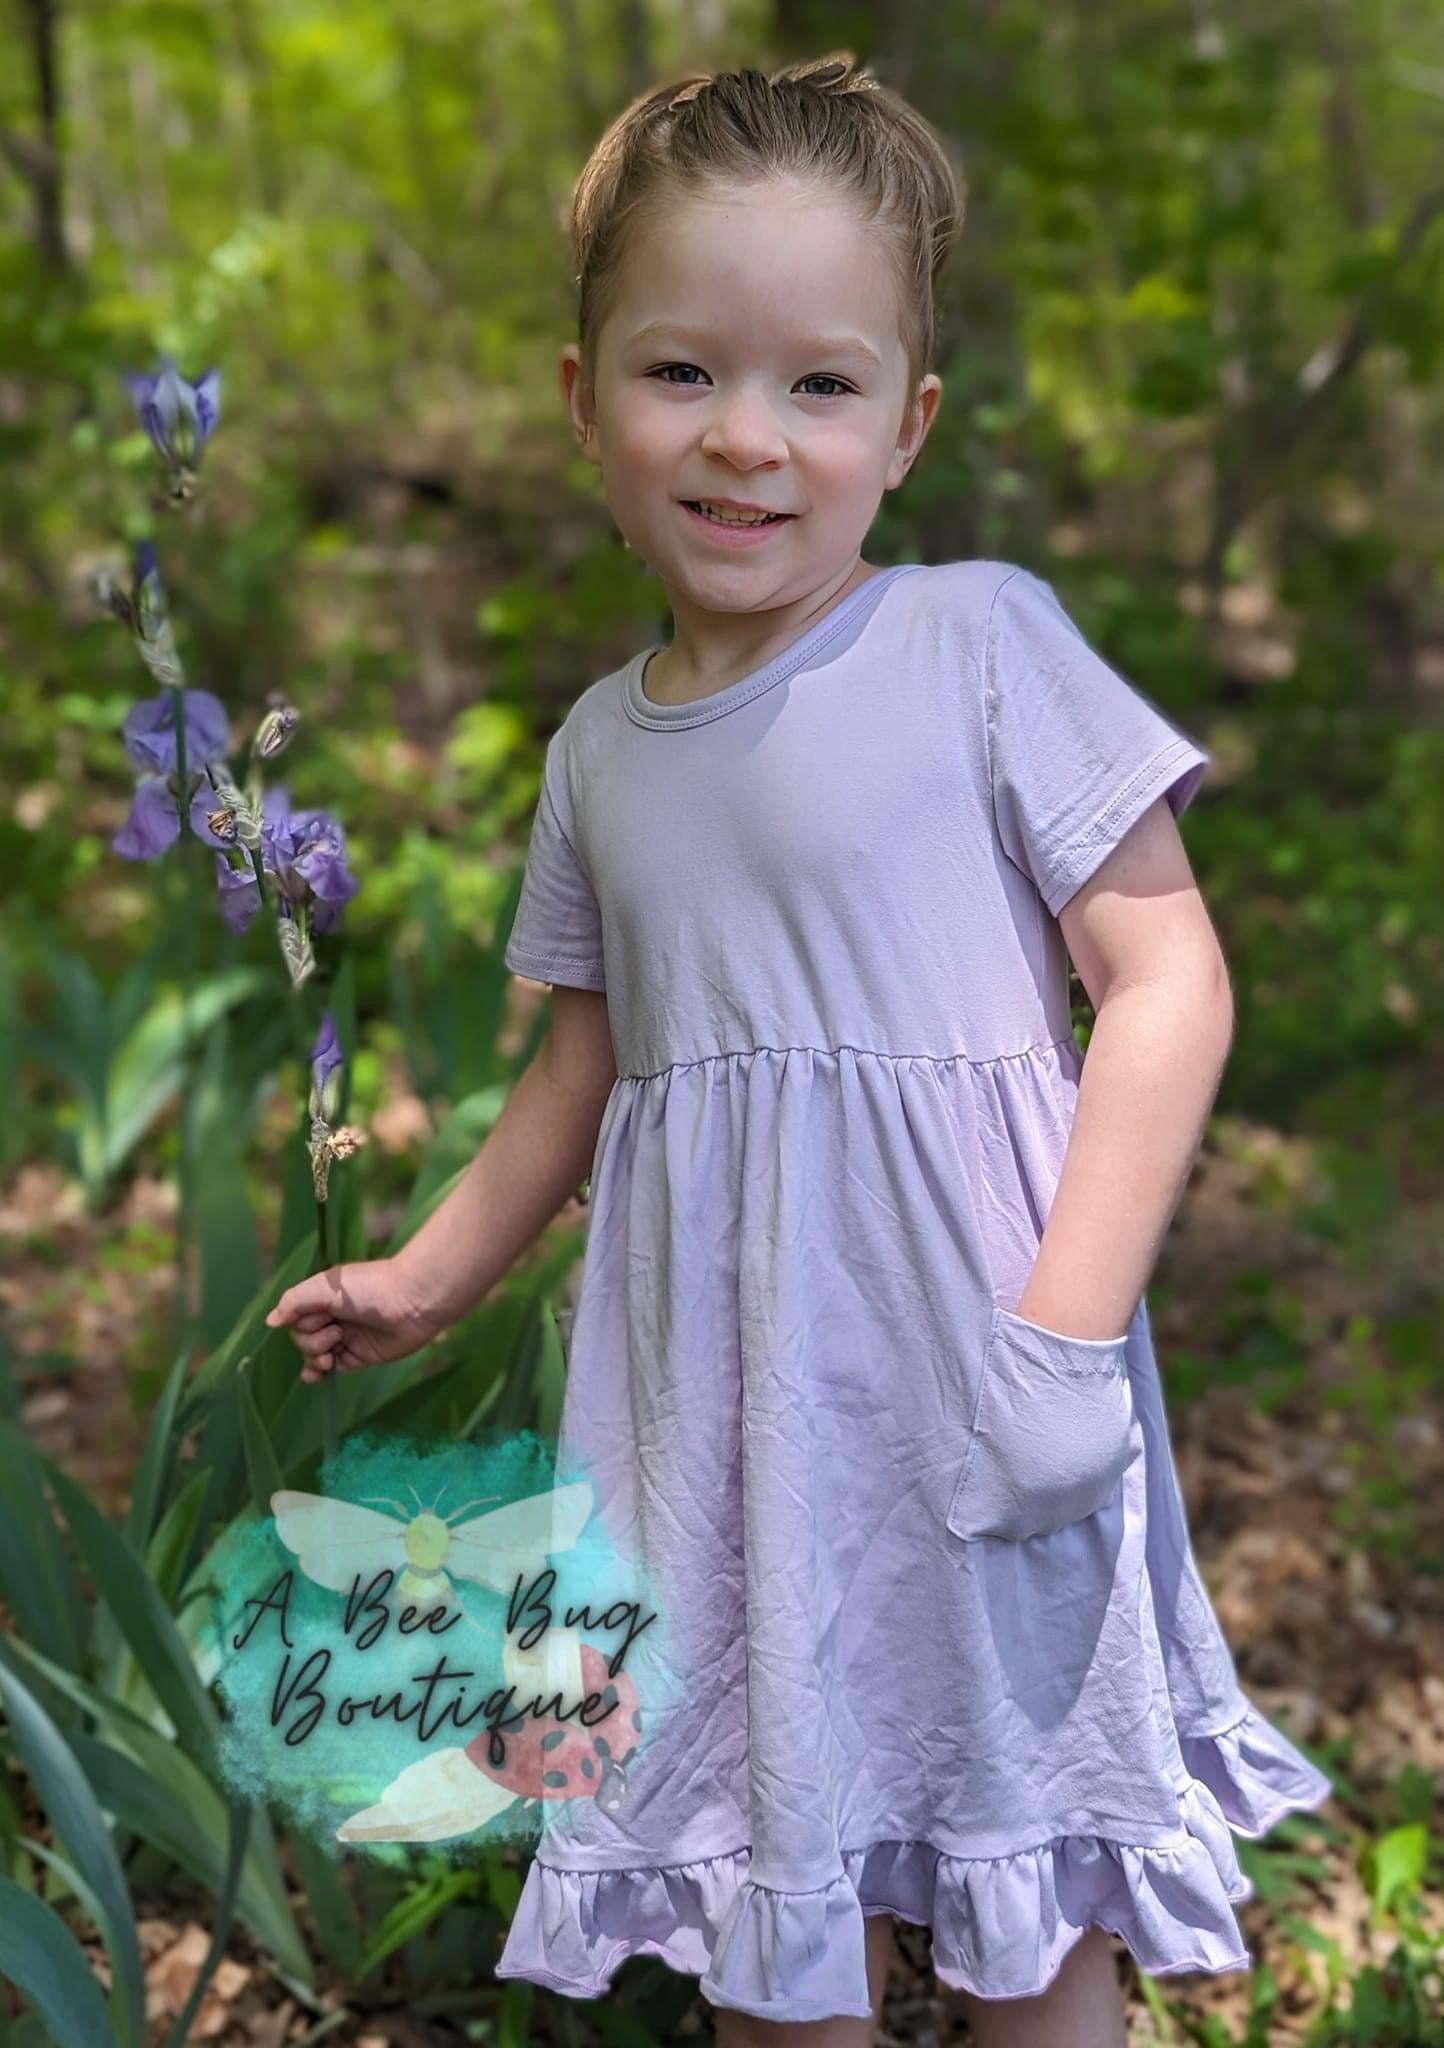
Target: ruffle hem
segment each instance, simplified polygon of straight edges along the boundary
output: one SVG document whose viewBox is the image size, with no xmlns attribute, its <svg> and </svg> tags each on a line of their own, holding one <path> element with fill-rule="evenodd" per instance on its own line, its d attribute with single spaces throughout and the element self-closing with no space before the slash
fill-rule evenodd
<svg viewBox="0 0 1444 2048">
<path fill-rule="evenodd" d="M 621 1963 L 635 1955 L 650 1955 L 699 1980 L 711 2004 L 788 2022 L 869 2014 L 863 1917 L 882 1912 L 931 1928 L 935 1974 L 944 1986 L 988 1999 L 1029 1997 L 1044 1991 L 1090 1924 L 1111 1930 L 1149 1975 L 1246 1970 L 1253 1966 L 1232 1908 L 1254 1894 L 1238 1863 L 1231 1831 L 1257 1839 L 1291 1811 L 1316 1809 L 1331 1793 L 1330 1781 L 1252 1706 L 1218 1734 L 1180 1739 L 1191 1781 L 1180 1795 L 1178 1837 L 1172 1844 L 1143 1846 L 1072 1834 L 998 1858 L 954 1857 L 924 1842 L 887 1840 L 842 1852 L 843 1872 L 818 1890 L 784 1893 L 750 1881 L 748 1848 L 674 1866 L 576 1872 L 532 1860 L 496 1976 L 527 1979 L 577 1999 L 602 1996 Z"/>
</svg>

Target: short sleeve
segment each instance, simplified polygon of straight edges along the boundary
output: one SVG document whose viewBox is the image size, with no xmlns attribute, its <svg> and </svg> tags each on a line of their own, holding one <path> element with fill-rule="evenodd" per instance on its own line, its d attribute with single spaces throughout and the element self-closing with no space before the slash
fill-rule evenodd
<svg viewBox="0 0 1444 2048">
<path fill-rule="evenodd" d="M 994 594 L 987 631 L 987 739 L 994 814 L 1000 839 L 1008 858 L 1031 879 L 1054 917 L 1154 802 L 1164 796 L 1178 818 L 1195 794 L 1211 755 L 1095 652 L 1059 602 L 1051 585 L 1021 567 L 1008 573 Z"/>
<path fill-rule="evenodd" d="M 561 768 L 561 730 L 549 742 L 542 784 L 533 821 L 517 910 L 503 956 L 510 970 L 541 982 L 598 990 L 605 988 L 601 917 L 598 901 L 575 845 L 575 832 Z"/>
</svg>

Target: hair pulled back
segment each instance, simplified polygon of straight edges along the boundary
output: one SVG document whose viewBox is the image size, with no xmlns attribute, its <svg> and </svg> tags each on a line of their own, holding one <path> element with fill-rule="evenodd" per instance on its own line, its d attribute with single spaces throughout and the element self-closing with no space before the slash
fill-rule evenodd
<svg viewBox="0 0 1444 2048">
<path fill-rule="evenodd" d="M 657 87 L 634 99 L 609 125 L 592 152 L 573 190 L 567 226 L 575 263 L 581 367 L 589 383 L 595 381 L 597 340 L 618 294 L 627 250 L 634 235 L 680 198 L 773 179 L 795 179 L 855 206 L 859 219 L 876 225 L 896 279 L 900 332 L 909 363 L 910 393 L 927 373 L 937 341 L 936 287 L 946 258 L 960 235 L 965 205 L 965 179 L 938 133 L 906 100 L 856 65 L 852 52 L 841 51 L 765 73 L 753 68 L 692 75 Z"/>
</svg>

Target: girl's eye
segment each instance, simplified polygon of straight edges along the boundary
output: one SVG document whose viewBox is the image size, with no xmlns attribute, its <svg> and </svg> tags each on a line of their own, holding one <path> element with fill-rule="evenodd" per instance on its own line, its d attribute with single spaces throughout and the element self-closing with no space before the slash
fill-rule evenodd
<svg viewBox="0 0 1444 2048">
<path fill-rule="evenodd" d="M 830 373 L 811 373 L 800 381 L 804 383 L 824 382 L 837 386 L 837 391 L 808 394 L 825 400 L 834 399 L 851 391 L 852 387 Z M 666 373 L 672 370 L 696 370 L 699 366 L 683 363 L 674 363 L 661 366 L 647 374 L 669 383 L 674 382 Z M 674 384 L 672 388 L 696 388 L 686 383 Z"/>
</svg>

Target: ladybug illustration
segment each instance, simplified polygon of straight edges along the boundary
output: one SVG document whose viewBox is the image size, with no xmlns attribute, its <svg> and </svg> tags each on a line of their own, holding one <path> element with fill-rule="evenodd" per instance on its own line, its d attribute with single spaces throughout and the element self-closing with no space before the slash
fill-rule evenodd
<svg viewBox="0 0 1444 2048">
<path fill-rule="evenodd" d="M 626 1795 L 626 1769 L 638 1745 L 642 1722 L 636 1690 L 624 1669 L 612 1679 L 604 1653 L 583 1640 L 578 1646 L 582 1679 L 573 1699 L 596 1695 L 601 1701 L 589 1727 L 575 1711 L 568 1720 L 528 1713 L 515 1725 L 483 1730 L 465 1749 L 466 1757 L 487 1777 L 527 1801 L 595 1796 L 605 1812 L 616 1812 Z M 500 1748 L 504 1752 L 501 1762 L 492 1761 Z"/>
<path fill-rule="evenodd" d="M 615 1814 L 627 1794 L 626 1770 L 638 1746 L 643 1724 L 635 1687 L 624 1671 L 611 1678 L 606 1656 L 571 1630 L 551 1630 L 534 1652 L 522 1652 L 508 1635 L 503 1658 L 507 1682 L 515 1687 L 513 1710 L 522 1712 L 514 1726 L 486 1727 L 466 1746 L 435 1749 L 404 1768 L 387 1786 L 377 1802 L 349 1816 L 336 1830 L 337 1839 L 348 1842 L 443 1841 L 480 1830 L 518 1804 L 537 1812 L 542 1800 L 594 1796 L 604 1811 Z M 574 1710 L 571 1720 L 528 1712 L 529 1701 L 549 1701 L 558 1694 L 575 1708 L 591 1694 L 613 1710 L 587 1728 Z M 501 1748 L 501 1761 L 492 1763 L 494 1743 Z"/>
</svg>

